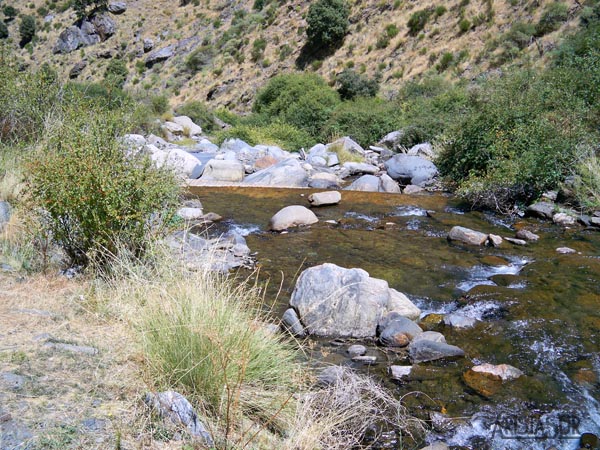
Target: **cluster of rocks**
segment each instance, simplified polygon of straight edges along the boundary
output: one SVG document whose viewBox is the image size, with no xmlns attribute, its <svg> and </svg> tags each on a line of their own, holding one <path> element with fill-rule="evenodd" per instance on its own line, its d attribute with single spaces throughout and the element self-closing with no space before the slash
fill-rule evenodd
<svg viewBox="0 0 600 450">
<path fill-rule="evenodd" d="M 406 153 L 395 154 L 381 147 L 372 147 L 366 150 L 347 136 L 329 144 L 318 144 L 307 151 L 290 152 L 273 145 L 260 145 L 252 146 L 239 139 L 228 139 L 219 147 L 202 134 L 202 129 L 187 116 L 179 116 L 162 124 L 162 131 L 166 140 L 156 136 L 126 135 L 126 139 L 133 147 L 146 149 L 158 164 L 168 163 L 176 167 L 183 177 L 194 180 L 198 178 L 200 184 L 236 184 L 272 187 L 307 187 L 319 189 L 342 189 L 372 192 L 400 193 L 402 185 L 406 193 L 414 193 L 435 186 L 438 170 L 432 162 L 411 149 Z M 182 146 L 177 143 L 184 138 L 191 138 L 196 142 L 191 146 Z M 416 147 L 430 148 L 427 143 Z M 349 160 L 341 163 L 340 155 Z"/>
</svg>

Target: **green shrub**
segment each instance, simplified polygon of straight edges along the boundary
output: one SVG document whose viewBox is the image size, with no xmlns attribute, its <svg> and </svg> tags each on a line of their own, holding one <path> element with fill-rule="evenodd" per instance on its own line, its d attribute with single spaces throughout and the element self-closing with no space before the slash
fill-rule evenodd
<svg viewBox="0 0 600 450">
<path fill-rule="evenodd" d="M 365 76 L 357 73 L 351 69 L 346 69 L 338 75 L 337 82 L 339 86 L 337 90 L 343 100 L 350 100 L 356 97 L 373 97 L 377 94 L 379 87 L 377 80 L 369 79 Z"/>
<path fill-rule="evenodd" d="M 445 52 L 440 59 L 438 65 L 437 63 L 436 68 L 438 72 L 442 72 L 446 70 L 452 63 L 454 59 L 454 54 L 451 52 Z"/>
<path fill-rule="evenodd" d="M 20 26 L 19 24 L 20 41 L 19 46 L 23 47 L 32 41 L 35 36 L 36 32 L 36 26 L 35 17 L 28 15 L 26 15 L 21 18 Z"/>
<path fill-rule="evenodd" d="M 470 30 L 471 26 L 471 22 L 468 19 L 464 18 L 460 20 L 458 25 L 461 33 L 465 33 Z"/>
<path fill-rule="evenodd" d="M 68 82 L 64 85 L 65 95 L 71 98 L 80 98 L 89 102 L 92 104 L 99 101 L 104 103 L 109 108 L 120 108 L 129 101 L 129 97 L 127 93 L 118 87 L 105 83 Z"/>
<path fill-rule="evenodd" d="M 260 37 L 253 42 L 251 53 L 251 58 L 253 62 L 257 62 L 261 59 L 262 59 L 264 52 L 265 51 L 267 42 L 264 38 Z"/>
<path fill-rule="evenodd" d="M 398 128 L 401 122 L 399 115 L 399 109 L 392 103 L 374 98 L 357 98 L 356 100 L 345 102 L 338 106 L 324 126 L 321 137 L 322 142 L 328 142 L 332 139 L 341 136 L 350 136 L 364 148 L 377 142 L 386 134 Z"/>
<path fill-rule="evenodd" d="M 297 151 L 301 148 L 308 148 L 316 143 L 315 139 L 311 137 L 308 133 L 284 122 L 276 121 L 266 125 L 250 125 L 246 124 L 238 125 L 218 133 L 216 141 L 220 144 L 227 139 L 232 138 L 239 138 L 251 145 L 256 145 L 260 144 L 267 145 L 276 145 L 288 151 Z"/>
<path fill-rule="evenodd" d="M 439 6 L 437 6 L 434 11 L 435 16 L 438 17 L 442 16 L 443 14 L 447 12 L 447 8 L 445 6 L 441 5 Z"/>
<path fill-rule="evenodd" d="M 543 11 L 539 21 L 535 27 L 535 32 L 536 36 L 542 36 L 558 29 L 562 23 L 568 20 L 569 6 L 565 3 L 555 1 L 546 5 Z"/>
<path fill-rule="evenodd" d="M 216 126 L 213 114 L 207 105 L 200 101 L 189 101 L 177 107 L 175 112 L 179 115 L 184 115 L 190 117 L 194 122 L 202 127 L 203 131 L 210 133 L 215 130 Z"/>
<path fill-rule="evenodd" d="M 70 2 L 66 2 L 67 4 L 67 9 L 69 4 L 71 4 L 76 13 L 78 19 L 82 19 L 86 17 L 88 13 L 88 9 L 95 10 L 99 10 L 106 9 L 109 0 L 71 0 Z"/>
<path fill-rule="evenodd" d="M 2 10 L 3 13 L 6 18 L 6 19 L 10 20 L 14 18 L 18 15 L 18 10 L 12 6 L 10 5 L 5 5 Z"/>
<path fill-rule="evenodd" d="M 209 45 L 202 45 L 189 54 L 185 62 L 186 68 L 193 74 L 197 73 L 210 64 L 214 56 L 214 48 Z"/>
<path fill-rule="evenodd" d="M 308 44 L 314 48 L 330 48 L 338 46 L 348 32 L 350 9 L 345 0 L 319 0 L 315 2 L 311 2 L 306 20 L 308 25 L 306 30 L 308 39 Z"/>
<path fill-rule="evenodd" d="M 52 130 L 45 143 L 31 158 L 27 167 L 27 184 L 33 204 L 40 210 L 40 219 L 47 227 L 53 239 L 65 252 L 71 264 L 86 265 L 92 260 L 102 264 L 106 262 L 106 254 L 116 255 L 123 247 L 137 256 L 142 254 L 150 237 L 162 230 L 178 199 L 179 187 L 176 177 L 168 168 L 158 169 L 147 155 L 126 150 L 119 137 L 128 131 L 127 123 L 128 118 L 122 111 L 98 106 L 92 106 L 88 100 L 71 99 L 64 112 L 59 126 Z"/>
<path fill-rule="evenodd" d="M 534 72 L 520 71 L 488 84 L 473 102 L 472 113 L 465 116 L 450 133 L 438 162 L 441 172 L 459 184 L 459 192 L 474 204 L 504 210 L 510 209 L 519 201 L 527 202 L 537 197 L 546 190 L 556 188 L 569 172 L 580 148 L 586 137 L 582 123 L 586 113 L 582 103 L 553 80 L 553 74 L 540 75 Z"/>
<path fill-rule="evenodd" d="M 164 95 L 154 95 L 150 97 L 150 102 L 151 110 L 157 115 L 162 115 L 168 112 L 170 106 L 169 104 L 169 100 L 168 96 Z"/>
<path fill-rule="evenodd" d="M 115 58 L 110 61 L 106 68 L 104 78 L 105 82 L 118 88 L 122 89 L 126 81 L 128 75 L 128 71 L 126 63 L 121 59 Z"/>
<path fill-rule="evenodd" d="M 422 9 L 412 14 L 409 19 L 407 25 L 409 29 L 409 33 L 411 36 L 415 36 L 419 34 L 419 32 L 423 30 L 429 19 L 432 13 L 432 9 Z"/>
<path fill-rule="evenodd" d="M 399 31 L 398 27 L 394 24 L 388 24 L 385 29 L 387 36 L 392 39 L 396 37 L 399 33 Z"/>
<path fill-rule="evenodd" d="M 319 75 L 308 73 L 302 74 L 287 74 L 274 77 L 258 93 L 253 107 L 254 111 L 273 120 L 278 119 L 305 131 L 315 138 L 320 136 L 321 129 L 333 110 L 340 102 L 339 96 Z"/>
</svg>

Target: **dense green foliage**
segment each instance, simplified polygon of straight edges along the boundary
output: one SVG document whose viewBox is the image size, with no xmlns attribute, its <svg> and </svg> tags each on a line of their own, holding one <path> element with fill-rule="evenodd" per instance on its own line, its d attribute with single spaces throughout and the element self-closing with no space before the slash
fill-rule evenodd
<svg viewBox="0 0 600 450">
<path fill-rule="evenodd" d="M 289 124 L 279 121 L 275 121 L 270 123 L 262 125 L 258 124 L 238 124 L 227 130 L 217 133 L 217 142 L 221 143 L 225 140 L 231 138 L 238 138 L 243 140 L 251 145 L 263 144 L 264 145 L 276 145 L 288 151 L 297 151 L 301 148 L 306 148 L 314 144 L 315 140 L 308 133 Z"/>
<path fill-rule="evenodd" d="M 9 5 L 5 5 L 2 10 L 3 13 L 7 20 L 8 19 L 12 19 L 18 15 L 18 10 L 13 7 L 14 6 Z"/>
<path fill-rule="evenodd" d="M 7 27 L 4 22 L 0 22 L 0 39 L 5 39 L 9 37 L 9 32 Z"/>
<path fill-rule="evenodd" d="M 343 100 L 350 100 L 356 97 L 373 97 L 377 94 L 379 87 L 377 80 L 367 78 L 366 76 L 362 75 L 351 69 L 347 69 L 338 75 L 337 80 L 339 86 L 337 90 Z"/>
<path fill-rule="evenodd" d="M 409 35 L 416 36 L 419 32 L 423 30 L 429 19 L 433 11 L 429 9 L 422 9 L 412 14 L 407 23 L 409 30 Z"/>
<path fill-rule="evenodd" d="M 120 89 L 122 89 L 126 81 L 128 75 L 128 71 L 127 66 L 124 60 L 117 58 L 112 58 L 107 67 L 105 73 L 104 78 L 107 84 L 112 85 Z"/>
<path fill-rule="evenodd" d="M 308 26 L 306 30 L 308 39 L 309 46 L 313 48 L 330 48 L 335 47 L 341 43 L 348 31 L 350 10 L 348 5 L 345 0 L 318 0 L 310 5 L 307 17 L 307 22 Z"/>
<path fill-rule="evenodd" d="M 271 119 L 277 119 L 303 130 L 316 139 L 320 136 L 323 125 L 327 120 L 333 110 L 340 102 L 339 96 L 336 91 L 329 87 L 322 78 L 315 74 L 287 74 L 274 77 L 267 85 L 258 92 L 254 106 L 254 111 Z"/>
<path fill-rule="evenodd" d="M 101 10 L 106 8 L 109 0 L 72 0 L 71 4 L 77 15 L 78 19 L 82 19 L 86 17 L 89 12 L 96 10 Z"/>
<path fill-rule="evenodd" d="M 123 109 L 115 110 L 74 98 L 59 111 L 58 123 L 39 150 L 30 159 L 27 172 L 27 184 L 32 200 L 40 209 L 40 220 L 44 223 L 53 239 L 65 252 L 71 264 L 86 265 L 91 261 L 103 263 L 107 254 L 115 256 L 123 247 L 137 255 L 142 253 L 151 235 L 163 229 L 178 199 L 179 185 L 173 173 L 169 168 L 158 169 L 147 155 L 126 150 L 120 138 L 129 130 L 127 113 Z"/>
</svg>

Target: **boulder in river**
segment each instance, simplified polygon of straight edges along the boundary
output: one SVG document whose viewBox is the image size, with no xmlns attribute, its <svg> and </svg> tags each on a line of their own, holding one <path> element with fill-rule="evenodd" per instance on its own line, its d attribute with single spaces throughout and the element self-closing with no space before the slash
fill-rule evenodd
<svg viewBox="0 0 600 450">
<path fill-rule="evenodd" d="M 383 345 L 391 347 L 405 347 L 417 336 L 423 333 L 423 330 L 414 322 L 409 319 L 400 316 L 388 321 L 381 331 L 380 341 Z"/>
<path fill-rule="evenodd" d="M 572 226 L 576 224 L 576 218 L 573 216 L 569 214 L 562 212 L 555 214 L 552 218 L 553 222 L 561 226 L 566 227 Z"/>
<path fill-rule="evenodd" d="M 228 182 L 239 182 L 243 180 L 244 176 L 244 167 L 239 161 L 221 160 L 214 159 L 206 163 L 202 177 L 203 180 L 207 179 L 212 180 Z"/>
<path fill-rule="evenodd" d="M 288 308 L 285 312 L 282 317 L 282 324 L 283 328 L 290 332 L 294 336 L 301 337 L 305 336 L 305 332 L 304 328 L 301 323 L 296 312 L 293 308 Z"/>
<path fill-rule="evenodd" d="M 457 313 L 453 313 L 445 316 L 444 319 L 444 324 L 453 328 L 470 328 L 474 327 L 477 322 L 477 320 L 473 318 Z"/>
<path fill-rule="evenodd" d="M 503 382 L 513 380 L 522 376 L 523 372 L 512 366 L 505 364 L 498 365 L 486 364 L 473 367 L 463 375 L 464 382 L 471 388 L 481 395 L 487 397 L 491 397 L 501 389 Z"/>
<path fill-rule="evenodd" d="M 366 271 L 356 268 L 348 269 L 327 263 L 304 270 L 300 276 L 291 297 L 290 304 L 297 312 L 308 333 L 321 336 L 363 338 L 375 336 L 381 320 L 396 307 L 397 302 L 390 300 L 394 295 L 386 281 L 370 277 Z"/>
<path fill-rule="evenodd" d="M 338 204 L 341 200 L 341 196 L 340 192 L 336 191 L 330 191 L 326 192 L 313 193 L 309 195 L 308 200 L 311 206 L 321 206 L 334 205 Z"/>
<path fill-rule="evenodd" d="M 309 209 L 303 206 L 297 205 L 291 205 L 286 207 L 285 207 L 275 214 L 271 219 L 269 223 L 269 230 L 276 231 L 282 231 L 292 227 L 314 224 L 318 222 L 317 216 Z"/>
<path fill-rule="evenodd" d="M 396 180 L 398 180 L 405 184 L 411 184 L 423 187 L 431 183 L 438 173 L 437 167 L 429 160 L 416 156 L 412 156 L 404 154 L 398 154 L 386 161 L 385 166 L 389 176 Z"/>
<path fill-rule="evenodd" d="M 539 235 L 536 234 L 530 231 L 525 229 L 522 229 L 517 231 L 515 237 L 518 239 L 520 239 L 528 241 L 535 242 L 539 240 Z"/>
<path fill-rule="evenodd" d="M 425 362 L 443 359 L 453 359 L 463 357 L 465 354 L 463 350 L 458 347 L 441 342 L 436 342 L 428 340 L 420 340 L 414 341 L 409 345 L 409 352 L 410 358 L 413 363 Z"/>
<path fill-rule="evenodd" d="M 373 175 L 363 175 L 352 183 L 352 184 L 345 188 L 345 190 L 355 191 L 370 192 L 380 192 L 380 182 L 379 178 Z"/>
<path fill-rule="evenodd" d="M 246 177 L 243 184 L 260 186 L 281 187 L 306 187 L 308 176 L 306 171 L 298 160 L 294 158 L 287 158 L 278 163 L 267 168 L 256 172 Z"/>
<path fill-rule="evenodd" d="M 397 380 L 402 380 L 408 378 L 413 368 L 412 366 L 405 366 L 393 365 L 389 367 L 389 372 L 392 379 Z"/>
<path fill-rule="evenodd" d="M 454 226 L 451 230 L 448 235 L 448 240 L 453 241 L 457 241 L 465 243 L 472 245 L 481 245 L 485 244 L 488 238 L 488 235 L 471 229 L 459 226 Z"/>
<path fill-rule="evenodd" d="M 546 219 L 552 219 L 554 214 L 556 205 L 554 203 L 546 202 L 538 202 L 529 206 L 526 210 L 526 215 Z"/>
<path fill-rule="evenodd" d="M 412 341 L 427 340 L 435 342 L 439 342 L 446 343 L 446 340 L 444 335 L 438 332 L 432 331 L 424 331 L 424 332 L 415 336 Z"/>
</svg>

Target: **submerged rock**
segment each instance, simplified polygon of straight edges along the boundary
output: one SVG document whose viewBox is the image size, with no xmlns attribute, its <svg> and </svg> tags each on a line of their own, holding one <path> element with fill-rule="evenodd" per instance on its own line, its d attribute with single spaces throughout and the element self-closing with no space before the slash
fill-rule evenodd
<svg viewBox="0 0 600 450">
<path fill-rule="evenodd" d="M 520 239 L 528 241 L 535 242 L 539 240 L 539 235 L 536 234 L 530 231 L 525 229 L 522 229 L 517 231 L 515 237 L 518 239 Z"/>
<path fill-rule="evenodd" d="M 348 346 L 347 352 L 351 357 L 360 356 L 366 355 L 367 349 L 364 345 L 356 344 L 349 347 Z"/>
<path fill-rule="evenodd" d="M 389 301 L 394 295 L 387 282 L 379 279 L 371 278 L 367 272 L 359 268 L 348 269 L 327 263 L 304 270 L 300 276 L 297 282 L 289 304 L 296 309 L 309 334 L 322 336 L 364 338 L 375 337 L 379 323 L 388 313 L 393 312 L 397 302 Z"/>
<path fill-rule="evenodd" d="M 465 354 L 463 350 L 458 347 L 441 342 L 436 342 L 428 340 L 419 340 L 411 343 L 409 347 L 409 352 L 410 358 L 413 363 L 425 362 L 443 359 L 453 359 L 463 357 Z"/>
<path fill-rule="evenodd" d="M 576 224 L 576 218 L 569 214 L 560 212 L 562 213 L 560 213 L 555 214 L 552 218 L 553 222 L 564 227 L 572 226 Z"/>
<path fill-rule="evenodd" d="M 422 340 L 426 340 L 435 342 L 439 342 L 446 343 L 446 340 L 444 335 L 438 332 L 432 331 L 426 331 L 422 333 L 417 335 L 413 338 L 413 342 L 416 342 Z"/>
<path fill-rule="evenodd" d="M 472 328 L 477 322 L 477 320 L 473 318 L 456 313 L 445 315 L 444 320 L 444 324 L 453 328 Z"/>
<path fill-rule="evenodd" d="M 512 366 L 504 364 L 499 365 L 483 364 L 472 368 L 463 374 L 463 379 L 468 386 L 484 397 L 491 397 L 501 389 L 503 382 L 514 380 L 524 375 L 520 370 Z"/>
<path fill-rule="evenodd" d="M 389 367 L 389 372 L 392 379 L 397 380 L 402 380 L 408 378 L 413 368 L 412 366 L 405 366 L 393 365 Z"/>
<path fill-rule="evenodd" d="M 318 222 L 317 216 L 309 209 L 300 205 L 290 205 L 282 209 L 273 216 L 269 222 L 268 229 L 274 231 L 282 231 L 292 227 L 310 225 Z"/>
<path fill-rule="evenodd" d="M 577 253 L 577 251 L 571 248 L 567 247 L 560 247 L 556 249 L 556 252 L 560 254 L 572 254 Z"/>
</svg>

